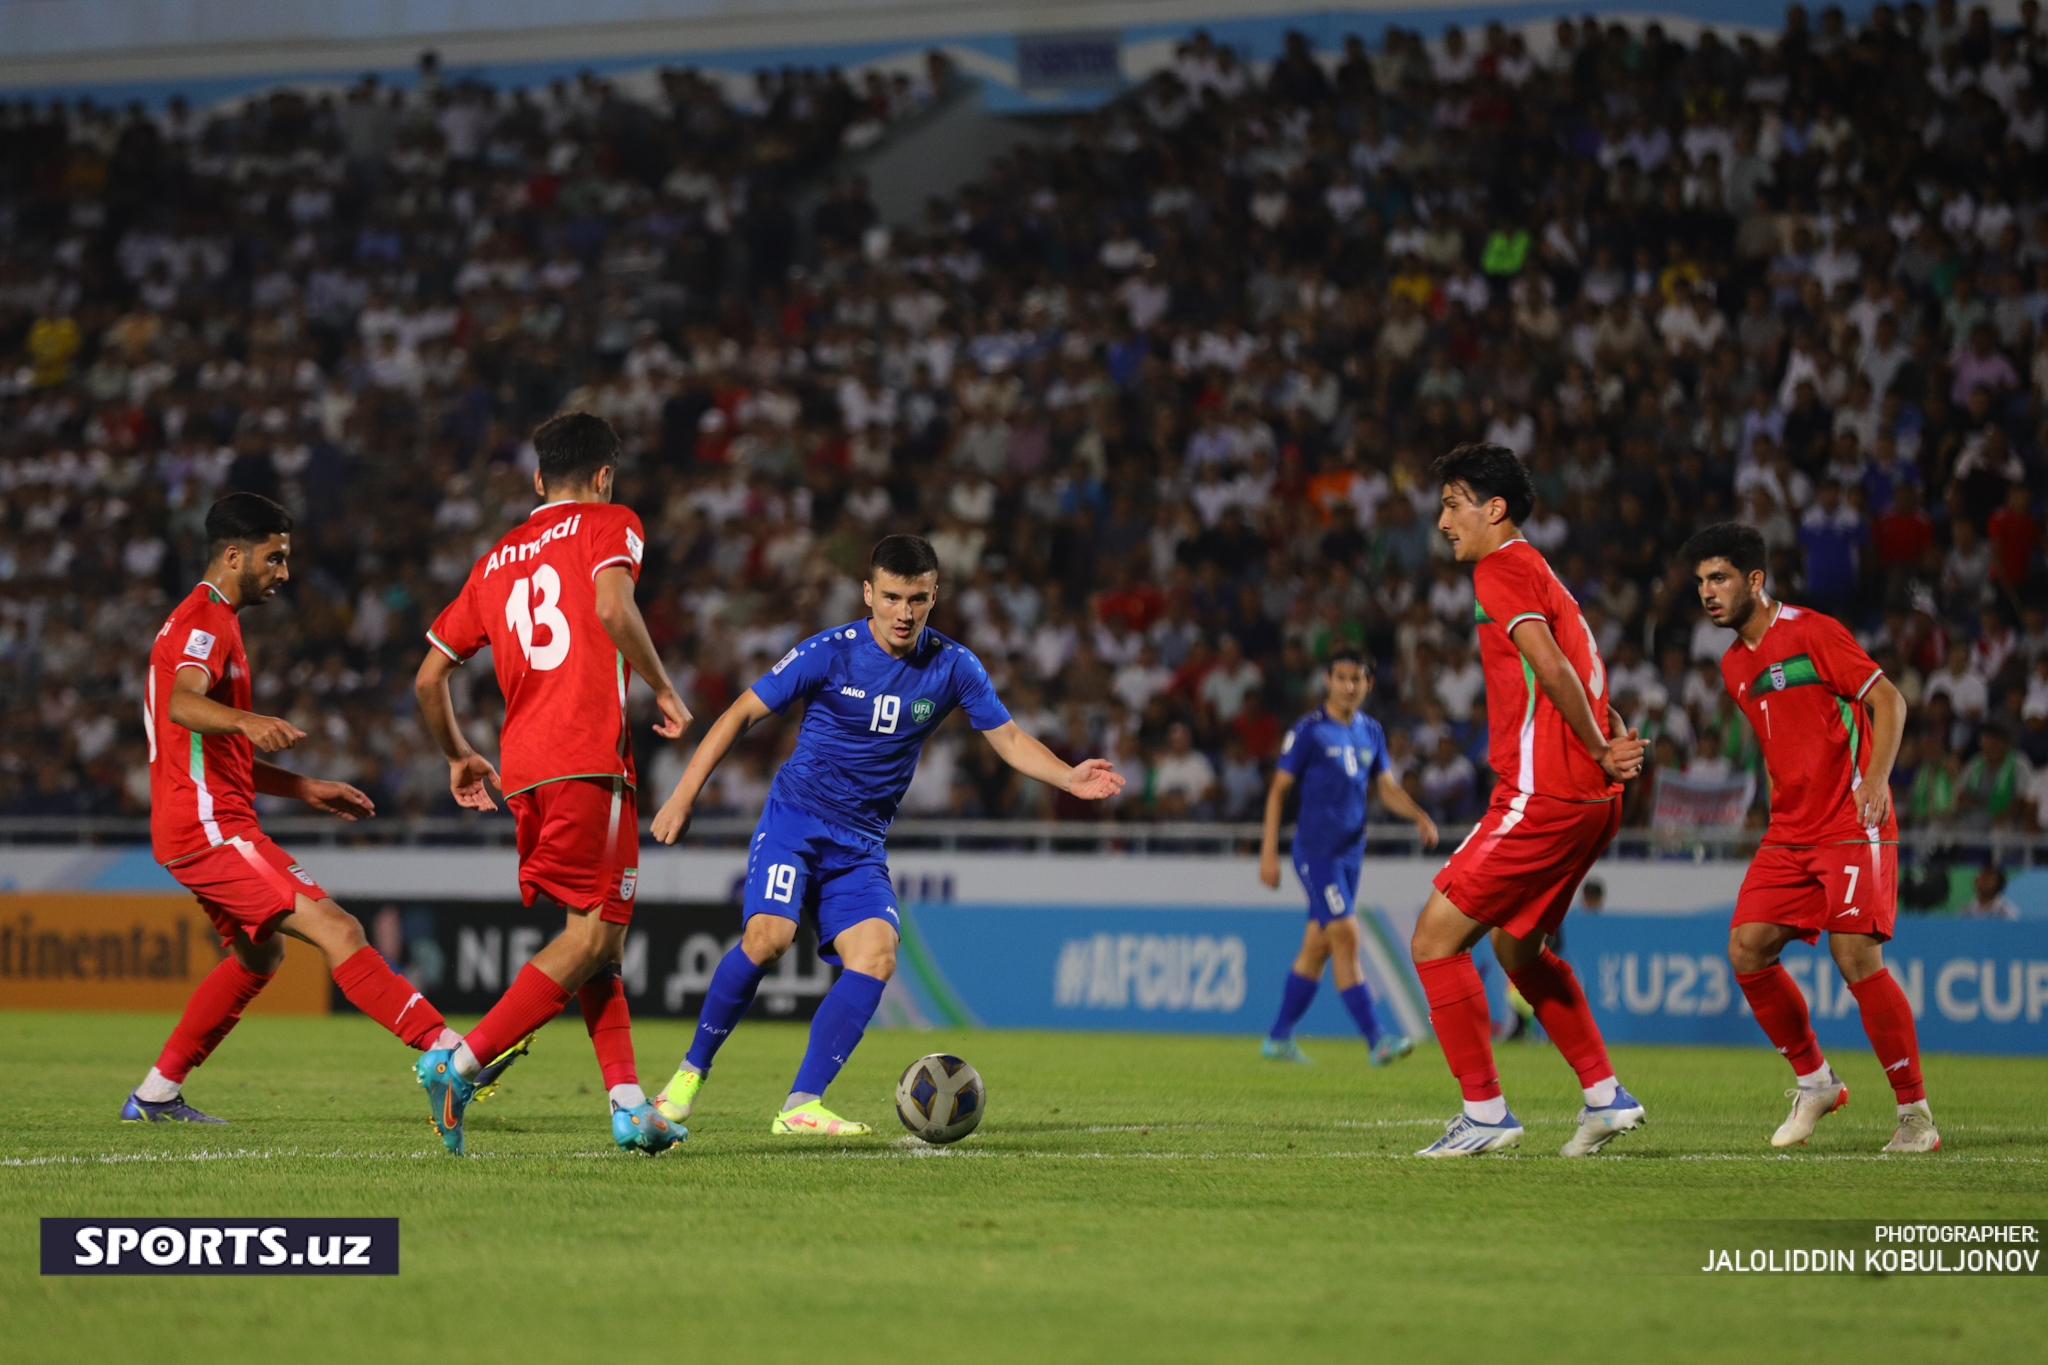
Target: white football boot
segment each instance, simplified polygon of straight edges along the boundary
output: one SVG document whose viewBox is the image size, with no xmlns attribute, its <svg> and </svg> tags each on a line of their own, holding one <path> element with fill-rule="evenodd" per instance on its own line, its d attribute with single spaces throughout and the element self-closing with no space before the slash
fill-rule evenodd
<svg viewBox="0 0 2048 1365">
<path fill-rule="evenodd" d="M 1793 1100 L 1791 1112 L 1770 1138 L 1772 1146 L 1782 1148 L 1806 1143 L 1813 1133 L 1820 1119 L 1843 1107 L 1848 1101 L 1847 1087 L 1830 1067 L 1824 1083 L 1818 1086 L 1797 1086 L 1785 1092 L 1786 1097 Z"/>
<path fill-rule="evenodd" d="M 1927 1102 L 1923 1100 L 1912 1104 L 1900 1115 L 1897 1129 L 1891 1140 L 1882 1150 L 1886 1152 L 1911 1153 L 1928 1153 L 1940 1150 L 1941 1140 L 1933 1122 Z"/>
</svg>

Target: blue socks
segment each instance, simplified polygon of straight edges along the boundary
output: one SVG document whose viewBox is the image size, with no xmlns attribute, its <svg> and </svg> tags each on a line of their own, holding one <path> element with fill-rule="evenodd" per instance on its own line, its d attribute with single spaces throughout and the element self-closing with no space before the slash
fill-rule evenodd
<svg viewBox="0 0 2048 1365">
<path fill-rule="evenodd" d="M 855 1050 L 880 1003 L 886 983 L 878 978 L 849 970 L 843 972 L 819 1006 L 811 1026 L 808 1046 L 792 1087 L 792 1095 L 822 1096 Z"/>
<path fill-rule="evenodd" d="M 707 1072 L 716 1053 L 734 1027 L 750 1008 L 766 969 L 755 963 L 736 945 L 723 957 L 715 971 L 702 1006 L 695 1036 L 685 1058 L 685 1065 L 701 1073 Z"/>
<path fill-rule="evenodd" d="M 1318 990 L 1320 980 L 1307 978 L 1291 970 L 1286 978 L 1281 1009 L 1269 1035 L 1274 1040 L 1283 1042 L 1291 1038 L 1300 1020 L 1310 1006 Z"/>
<path fill-rule="evenodd" d="M 1381 1029 L 1375 1012 L 1374 1001 L 1363 981 L 1340 992 L 1340 998 L 1369 1045 L 1376 1045 L 1380 1039 Z"/>
</svg>

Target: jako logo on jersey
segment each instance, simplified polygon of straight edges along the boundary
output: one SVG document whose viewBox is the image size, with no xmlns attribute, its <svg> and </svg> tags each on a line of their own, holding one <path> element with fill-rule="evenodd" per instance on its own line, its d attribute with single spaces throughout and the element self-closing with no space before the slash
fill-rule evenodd
<svg viewBox="0 0 2048 1365">
<path fill-rule="evenodd" d="M 486 577 L 497 568 L 509 564 L 519 563 L 537 556 L 545 546 L 553 541 L 576 534 L 580 527 L 581 513 L 559 523 L 535 539 L 515 545 L 504 546 L 493 552 L 486 563 L 484 573 Z M 634 554 L 635 562 L 640 561 L 637 549 Z"/>
<path fill-rule="evenodd" d="M 934 703 L 927 699 L 920 698 L 913 701 L 911 708 L 912 721 L 917 724 L 923 724 L 931 718 L 935 710 Z"/>
<path fill-rule="evenodd" d="M 215 636 L 200 629 L 193 629 L 183 650 L 184 655 L 201 660 L 209 659 L 216 642 Z"/>
<path fill-rule="evenodd" d="M 866 690 L 848 686 L 842 686 L 840 690 L 841 694 L 852 697 L 862 699 L 866 699 L 867 695 Z"/>
<path fill-rule="evenodd" d="M 772 667 L 771 674 L 778 675 L 784 671 L 798 656 L 797 648 L 792 648 Z"/>
</svg>

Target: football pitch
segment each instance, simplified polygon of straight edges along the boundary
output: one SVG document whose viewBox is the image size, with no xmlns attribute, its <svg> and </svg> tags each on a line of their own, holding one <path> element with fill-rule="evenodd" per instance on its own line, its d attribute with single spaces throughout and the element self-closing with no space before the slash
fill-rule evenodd
<svg viewBox="0 0 2048 1365">
<path fill-rule="evenodd" d="M 1929 1056 L 1925 1071 L 1946 1147 L 1931 1157 L 1879 1157 L 1892 1125 L 1892 1099 L 1867 1051 L 1833 1057 L 1853 1100 L 1792 1157 L 1770 1151 L 1786 1070 L 1768 1051 L 1619 1048 L 1615 1062 L 1652 1117 L 1597 1160 L 1556 1158 L 1578 1100 L 1568 1070 L 1548 1046 L 1506 1043 L 1499 1051 L 1508 1095 L 1529 1131 L 1521 1155 L 1439 1162 L 1408 1160 L 1453 1111 L 1455 1090 L 1433 1048 L 1376 1072 L 1355 1040 L 1308 1039 L 1312 1068 L 1261 1062 L 1254 1040 L 1121 1035 L 872 1032 L 828 1098 L 842 1113 L 877 1123 L 878 1137 L 840 1142 L 769 1137 L 766 1128 L 804 1045 L 799 1026 L 751 1021 L 724 1049 L 683 1148 L 653 1161 L 612 1149 L 590 1046 L 573 1015 L 549 1028 L 491 1101 L 471 1110 L 468 1160 L 442 1155 L 402 1048 L 361 1017 L 249 1019 L 189 1085 L 189 1097 L 233 1126 L 120 1125 L 113 1116 L 171 1022 L 151 1015 L 0 1013 L 0 1356 L 13 1363 L 122 1357 L 227 1365 L 247 1361 L 1001 1361 L 1582 1360 L 1595 1356 L 1641 1361 L 2038 1360 L 2048 1278 L 1700 1275 L 1712 1219 L 2048 1218 L 2048 1060 Z M 43 1216 L 399 1216 L 403 1274 L 392 1278 L 42 1278 L 35 1220 Z M 902 1134 L 889 1100 L 896 1073 L 923 1052 L 963 1054 L 988 1080 L 988 1121 L 955 1149 L 923 1149 Z M 685 1025 L 654 1022 L 635 1028 L 644 1076 L 655 1089 L 688 1039 Z"/>
</svg>

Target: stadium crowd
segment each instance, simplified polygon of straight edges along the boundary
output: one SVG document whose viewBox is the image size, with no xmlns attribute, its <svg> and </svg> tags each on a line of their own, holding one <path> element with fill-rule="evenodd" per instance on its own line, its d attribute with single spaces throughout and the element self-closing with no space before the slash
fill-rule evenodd
<svg viewBox="0 0 2048 1365">
<path fill-rule="evenodd" d="M 1794 6 L 1775 38 L 1560 20 L 1540 51 L 1499 25 L 1314 53 L 1298 35 L 1261 71 L 1200 33 L 1139 89 L 1015 152 L 911 226 L 884 225 L 858 177 L 828 178 L 834 158 L 945 91 L 943 59 L 922 79 L 767 72 L 744 98 L 686 70 L 638 100 L 595 78 L 507 92 L 428 79 L 404 92 L 367 80 L 338 99 L 283 92 L 215 113 L 0 103 L 0 813 L 123 813 L 148 800 L 138 681 L 146 640 L 198 572 L 203 509 L 226 488 L 276 495 L 300 518 L 291 594 L 244 617 L 259 702 L 311 733 L 290 761 L 367 789 L 387 811 L 447 811 L 446 767 L 417 724 L 409 685 L 424 627 L 483 550 L 534 505 L 524 431 L 559 408 L 599 412 L 627 442 L 620 488 L 650 529 L 642 607 L 701 724 L 806 633 L 856 617 L 866 548 L 886 530 L 928 533 L 946 565 L 937 625 L 978 650 L 1023 724 L 1067 756 L 1108 754 L 1134 781 L 1107 813 L 1018 781 L 955 721 L 926 749 L 907 815 L 1253 819 L 1282 733 L 1315 700 L 1319 659 L 1344 642 L 1370 649 L 1396 771 L 1439 821 L 1470 819 L 1489 787 L 1470 583 L 1435 533 L 1429 458 L 1461 440 L 1496 440 L 1528 460 L 1541 500 L 1525 531 L 1584 605 L 1618 707 L 1655 740 L 1653 778 L 1631 789 L 1629 820 L 1651 821 L 1658 777 L 1711 787 L 1758 771 L 1757 748 L 1717 674 L 1728 636 L 1703 620 L 1675 548 L 1702 523 L 1740 517 L 1764 532 L 1779 593 L 1847 618 L 1915 707 L 1894 783 L 1907 826 L 2040 829 L 2048 812 L 2048 593 L 2042 590 L 2043 401 L 2048 389 L 2048 27 L 2030 0 L 2011 29 L 1944 1 L 1874 8 L 1863 27 Z M 761 729 L 719 777 L 720 809 L 751 815 L 794 726 Z M 643 779 L 665 794 L 685 754 L 641 729 Z M 472 666 L 460 702 L 488 714 L 495 688 Z"/>
</svg>

